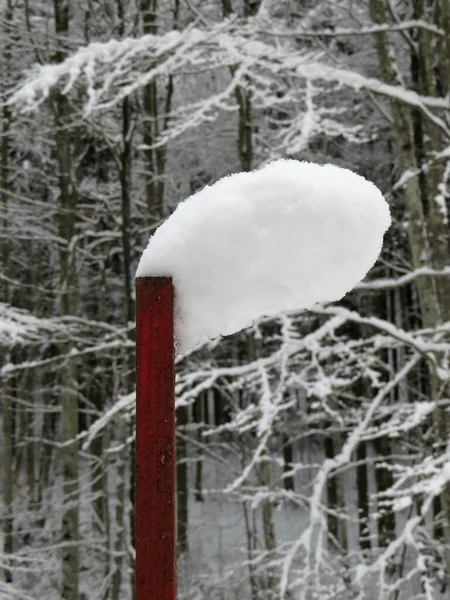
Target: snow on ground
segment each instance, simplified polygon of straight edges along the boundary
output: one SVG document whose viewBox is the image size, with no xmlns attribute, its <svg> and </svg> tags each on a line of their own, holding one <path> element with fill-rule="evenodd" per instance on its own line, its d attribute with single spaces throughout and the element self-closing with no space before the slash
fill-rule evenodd
<svg viewBox="0 0 450 600">
<path fill-rule="evenodd" d="M 177 599 L 182 600 L 247 600 L 251 598 L 247 560 L 247 531 L 256 542 L 256 555 L 265 547 L 262 525 L 261 505 L 248 513 L 249 528 L 246 523 L 242 503 L 221 492 L 235 476 L 235 471 L 242 465 L 234 453 L 222 452 L 223 461 L 204 460 L 203 469 L 204 503 L 194 500 L 195 462 L 189 464 L 189 493 L 188 526 L 189 554 L 177 562 Z M 15 498 L 15 535 L 17 539 L 16 566 L 13 585 L 0 582 L 0 600 L 60 600 L 60 558 L 58 545 L 62 505 L 61 478 L 57 476 L 45 495 L 42 511 L 37 514 L 27 508 L 26 484 Z M 93 520 L 90 480 L 90 471 L 86 462 L 82 461 L 80 471 L 81 502 L 80 507 L 81 545 L 80 584 L 80 600 L 101 600 L 103 593 L 101 586 L 105 576 L 105 553 L 111 552 L 108 578 L 114 571 L 114 543 L 116 532 L 114 513 L 118 500 L 114 496 L 110 502 L 111 547 L 107 547 Z M 296 541 L 308 525 L 309 513 L 308 508 L 284 502 L 274 506 L 273 518 L 278 556 L 287 550 L 289 544 Z M 381 579 L 376 569 L 365 586 L 362 594 L 354 595 L 349 588 L 348 593 L 332 595 L 334 585 L 336 590 L 342 587 L 342 580 L 334 562 L 334 556 L 332 552 L 327 558 L 330 562 L 330 575 L 325 573 L 327 593 L 320 597 L 336 600 L 351 600 L 357 597 L 366 600 L 387 600 L 387 594 L 380 594 L 379 587 Z M 401 581 L 397 572 L 394 579 L 401 583 L 397 600 L 425 599 L 442 600 L 449 598 L 445 591 L 428 596 L 420 593 L 420 572 Z M 346 503 L 350 516 L 356 509 L 356 472 L 350 478 L 346 472 Z M 131 600 L 129 559 L 125 554 L 122 568 L 122 583 L 120 600 Z M 308 495 L 313 473 L 297 472 L 294 477 L 296 493 Z M 305 446 L 307 464 L 320 465 L 324 459 L 323 454 Z M 117 482 L 116 466 L 109 464 L 110 493 L 115 494 Z M 361 565 L 363 560 L 357 548 L 350 541 L 349 560 Z M 409 574 L 415 565 L 416 556 L 405 554 L 404 574 Z M 276 486 L 281 474 L 281 466 L 272 464 L 272 481 Z M 295 559 L 292 570 L 299 574 L 304 565 L 303 561 Z M 258 577 L 264 577 L 267 565 L 262 561 L 257 569 Z M 348 522 L 347 532 L 359 528 L 353 519 Z M 289 600 L 301 600 L 301 591 L 296 590 Z M 0 529 L 0 567 L 3 560 Z M 45 514 L 45 525 L 38 523 Z M 296 456 L 296 462 L 302 458 L 303 453 Z M 129 482 L 129 471 L 124 478 Z M 219 446 L 213 450 L 218 455 Z M 354 530 L 351 539 L 358 533 Z M 25 534 L 30 538 L 25 543 Z"/>
<path fill-rule="evenodd" d="M 175 326 L 178 351 L 183 352 L 208 338 L 232 334 L 248 326 L 259 316 L 276 314 L 288 310 L 311 308 L 316 303 L 331 302 L 340 299 L 360 281 L 375 262 L 381 250 L 384 233 L 390 224 L 389 208 L 378 188 L 372 183 L 349 170 L 328 164 L 324 165 L 282 159 L 270 163 L 257 171 L 238 173 L 224 178 L 198 192 L 179 205 L 171 217 L 155 232 L 143 254 L 137 270 L 137 276 L 172 276 L 175 288 Z"/>
<path fill-rule="evenodd" d="M 255 554 L 260 555 L 265 547 L 261 505 L 250 510 L 250 502 L 247 503 L 247 523 L 243 503 L 221 492 L 235 477 L 235 471 L 241 465 L 232 454 L 224 454 L 226 465 L 204 461 L 203 469 L 204 502 L 195 501 L 193 486 L 195 477 L 193 463 L 189 470 L 189 482 L 190 486 L 188 527 L 189 555 L 180 559 L 177 565 L 177 584 L 180 600 L 187 600 L 205 598 L 209 600 L 247 600 L 252 597 L 249 586 L 248 555 L 249 538 L 255 547 Z M 307 511 L 298 506 L 285 502 L 274 507 L 273 518 L 276 543 L 294 542 L 307 526 Z M 263 560 L 258 570 L 260 577 L 264 575 L 266 568 Z M 282 474 L 274 471 L 275 476 Z"/>
</svg>

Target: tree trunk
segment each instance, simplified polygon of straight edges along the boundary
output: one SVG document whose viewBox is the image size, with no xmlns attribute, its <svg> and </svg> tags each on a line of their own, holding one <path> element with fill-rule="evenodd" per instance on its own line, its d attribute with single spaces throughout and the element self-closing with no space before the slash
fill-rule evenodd
<svg viewBox="0 0 450 600">
<path fill-rule="evenodd" d="M 173 95 L 173 76 L 168 74 L 163 101 L 163 115 L 160 114 L 158 95 L 158 84 L 156 80 L 151 81 L 143 90 L 143 103 L 145 119 L 143 137 L 146 148 L 144 152 L 147 173 L 146 178 L 146 194 L 149 219 L 151 224 L 158 223 L 164 216 L 165 173 L 167 150 L 166 146 L 153 147 L 159 136 L 168 128 Z M 141 0 L 140 6 L 143 33 L 156 35 L 158 28 L 157 18 L 158 14 L 158 0 Z M 179 7 L 179 0 L 174 0 L 173 13 L 173 29 L 178 29 Z"/>
<path fill-rule="evenodd" d="M 7 231 L 8 231 L 8 196 L 10 159 L 9 161 L 10 144 L 11 111 L 5 100 L 8 93 L 9 78 L 11 63 L 11 38 L 10 38 L 13 14 L 12 0 L 7 0 L 3 29 L 5 37 L 2 65 L 2 81 L 4 85 L 2 83 L 0 98 L 2 102 L 1 156 L 0 165 L 0 204 L 2 211 L 2 235 L 1 246 L 2 268 L 4 277 L 1 282 L 4 302 L 9 302 L 9 284 L 8 280 L 9 266 L 9 243 Z"/>
<path fill-rule="evenodd" d="M 294 479 L 292 475 L 286 475 L 292 470 L 293 462 L 293 448 L 288 436 L 285 434 L 283 437 L 283 484 L 286 491 L 294 491 L 295 488 L 294 483 Z"/>
<path fill-rule="evenodd" d="M 78 397 L 76 389 L 75 366 L 74 360 L 69 355 L 70 350 L 66 346 L 66 363 L 62 370 L 61 379 L 62 391 L 62 438 L 64 446 L 62 452 L 63 474 L 63 502 L 62 535 L 63 546 L 62 553 L 62 568 L 63 572 L 61 600 L 78 600 L 79 574 L 79 502 L 78 479 L 78 445 L 76 439 L 78 432 Z"/>
<path fill-rule="evenodd" d="M 405 197 L 409 223 L 409 236 L 414 268 L 426 265 L 438 269 L 444 268 L 449 262 L 449 234 L 445 214 L 437 197 L 441 186 L 445 184 L 442 167 L 434 166 L 427 174 L 425 196 L 423 186 L 420 190 L 418 178 L 410 178 L 406 186 Z M 423 325 L 432 328 L 440 322 L 450 320 L 450 278 L 431 278 L 419 277 L 416 282 Z M 391 107 L 393 122 L 399 153 L 399 163 L 402 172 L 417 168 L 409 109 L 396 100 L 391 100 Z M 437 91 L 430 33 L 420 28 L 418 35 L 416 68 L 418 73 L 412 75 L 416 77 L 419 92 L 428 96 L 436 96 Z M 391 84 L 396 84 L 395 68 L 393 64 L 393 49 L 389 44 L 388 33 L 379 31 L 374 37 L 384 81 Z M 423 137 L 421 144 L 425 152 L 439 151 L 442 147 L 442 136 L 436 123 L 422 117 L 423 129 Z M 450 484 L 448 484 L 441 496 L 445 519 L 444 534 L 446 546 L 446 569 L 450 573 Z M 449 416 L 444 409 L 438 408 L 435 412 L 435 427 L 438 439 L 443 446 L 447 443 L 450 431 Z M 374 0 L 370 4 L 370 10 L 373 21 L 378 24 L 387 23 L 387 12 L 384 0 Z M 443 0 L 438 5 L 438 13 L 446 31 L 449 31 L 449 22 L 450 8 L 447 0 Z M 429 370 L 431 399 L 435 400 L 439 397 L 438 383 L 434 373 Z M 426 4 L 421 0 L 414 0 L 413 7 L 416 18 L 424 18 L 426 14 Z M 449 60 L 448 55 L 438 57 L 444 62 L 437 62 L 446 65 Z M 437 47 L 446 51 L 448 40 Z M 448 72 L 444 76 L 444 89 L 448 84 Z"/>
<path fill-rule="evenodd" d="M 37 497 L 37 510 L 41 510 L 44 497 L 44 491 L 48 488 L 50 477 L 51 466 L 53 455 L 53 446 L 50 442 L 55 440 L 56 413 L 51 410 L 53 406 L 53 400 L 50 388 L 54 385 L 56 377 L 53 373 L 47 373 L 44 373 L 44 387 L 43 404 L 45 409 L 43 414 L 42 435 L 42 443 L 40 448 L 39 465 L 39 471 Z"/>
<path fill-rule="evenodd" d="M 202 443 L 203 441 L 202 436 L 203 426 L 205 422 L 205 417 L 207 397 L 207 391 L 205 395 L 201 394 L 196 401 L 193 408 L 194 422 L 196 427 L 197 447 L 197 457 L 195 465 L 195 482 L 194 486 L 195 494 L 195 500 L 202 503 L 204 499 L 203 494 L 203 482 L 202 478 L 203 474 L 203 460 Z"/>
<path fill-rule="evenodd" d="M 127 449 L 126 442 L 128 429 L 126 423 L 122 422 L 120 428 L 120 442 L 123 447 L 119 455 L 116 474 L 117 482 L 116 486 L 117 500 L 115 512 L 115 530 L 114 557 L 114 570 L 112 579 L 111 600 L 119 600 L 121 596 L 120 594 L 122 582 L 123 560 L 125 553 L 125 503 L 126 491 L 125 487 L 126 475 Z"/>
<path fill-rule="evenodd" d="M 385 546 L 395 538 L 395 514 L 392 510 L 388 509 L 379 508 L 378 513 L 378 534 L 379 542 L 381 547 Z M 376 484 L 378 493 L 391 488 L 394 483 L 393 475 L 390 469 L 378 467 L 375 471 Z M 390 439 L 381 438 L 373 441 L 373 445 L 375 450 L 375 456 L 383 458 L 383 462 L 387 463 L 391 461 L 391 456 L 392 452 Z"/>
<path fill-rule="evenodd" d="M 131 599 L 134 600 L 136 593 L 135 577 L 136 571 L 135 559 L 136 537 L 136 497 L 135 493 L 136 485 L 136 468 L 135 453 L 136 449 L 135 444 L 135 440 L 130 444 L 129 451 L 129 462 L 130 476 L 129 495 L 129 506 L 130 506 L 128 518 L 129 518 L 130 536 L 129 552 L 130 568 L 130 577 Z M 129 433 L 131 438 L 132 431 L 130 431 Z"/>
<path fill-rule="evenodd" d="M 249 512 L 246 502 L 243 502 L 242 505 L 244 517 L 246 536 L 247 561 L 249 574 L 250 596 L 251 600 L 258 600 L 258 588 L 255 573 L 255 567 L 252 561 L 255 548 L 255 535 L 250 523 Z"/>
<path fill-rule="evenodd" d="M 61 348 L 66 357 L 60 373 L 62 416 L 62 474 L 63 478 L 62 553 L 62 600 L 79 600 L 79 503 L 78 480 L 78 444 L 76 440 L 78 432 L 78 393 L 75 361 L 70 356 L 72 348 L 70 344 L 66 344 Z M 55 135 L 59 185 L 59 236 L 64 242 L 59 253 L 60 281 L 60 312 L 62 316 L 76 314 L 75 297 L 75 282 L 76 278 L 74 237 L 75 228 L 76 195 L 72 173 L 71 144 L 69 134 L 71 126 L 69 101 L 58 90 L 53 93 L 53 106 L 56 126 Z M 59 0 L 54 0 L 55 31 L 58 45 L 55 55 L 55 62 L 62 62 L 67 54 L 66 45 L 69 34 L 69 3 Z"/>
<path fill-rule="evenodd" d="M 436 23 L 445 33 L 445 35 L 439 37 L 437 44 L 437 53 L 440 59 L 436 66 L 439 77 L 441 89 L 440 91 L 442 96 L 445 97 L 449 93 L 450 87 L 450 0 L 436 0 Z"/>
<path fill-rule="evenodd" d="M 326 504 L 332 511 L 327 514 L 327 528 L 328 532 L 334 539 L 330 549 L 335 549 L 335 542 L 338 538 L 338 520 L 335 513 L 337 505 L 337 486 L 335 477 L 328 477 L 326 487 L 326 498 L 327 496 Z M 325 459 L 333 459 L 334 457 L 333 441 L 331 435 L 326 435 L 324 442 Z"/>
<path fill-rule="evenodd" d="M 357 459 L 358 463 L 357 468 L 358 507 L 359 529 L 359 539 L 361 550 L 370 550 L 371 546 L 369 520 L 369 506 L 367 472 L 366 449 L 366 443 L 361 441 L 357 448 Z"/>
<path fill-rule="evenodd" d="M 132 140 L 131 131 L 130 116 L 129 99 L 125 98 L 122 104 L 122 143 L 120 179 L 121 191 L 121 202 L 122 224 L 121 232 L 122 236 L 123 263 L 124 269 L 125 297 L 125 317 L 126 323 L 132 323 L 134 320 L 134 309 L 131 268 L 131 246 L 130 242 L 131 228 L 130 185 L 131 171 L 131 146 Z"/>
<path fill-rule="evenodd" d="M 131 268 L 131 246 L 130 242 L 131 228 L 131 215 L 130 196 L 131 174 L 132 129 L 130 117 L 130 110 L 129 99 L 127 96 L 122 103 L 122 140 L 120 158 L 120 174 L 122 227 L 121 227 L 124 273 L 125 295 L 125 323 L 132 323 L 134 320 L 134 309 L 132 283 Z M 119 24 L 118 31 L 120 36 L 124 36 L 125 32 L 125 21 L 124 6 L 122 0 L 117 0 L 117 8 Z"/>
<path fill-rule="evenodd" d="M 408 216 L 408 234 L 414 268 L 429 266 L 430 252 L 427 225 L 422 204 L 421 193 L 418 178 L 409 178 L 405 186 L 405 200 Z M 412 122 L 409 108 L 405 106 L 398 100 L 391 100 L 391 109 L 394 129 L 398 150 L 398 160 L 401 173 L 417 170 Z M 416 279 L 420 308 L 424 327 L 433 327 L 438 321 L 438 299 L 434 278 L 421 276 Z M 394 51 L 390 44 L 388 34 L 384 31 L 373 34 L 383 79 L 387 83 L 393 85 L 398 84 L 396 65 L 393 61 Z M 384 24 L 388 21 L 386 8 L 384 0 L 373 0 L 370 4 L 371 17 L 375 24 Z"/>
<path fill-rule="evenodd" d="M 111 433 L 107 427 L 103 432 L 97 435 L 93 440 L 90 447 L 92 456 L 91 477 L 91 490 L 93 498 L 93 528 L 98 531 L 104 543 L 104 553 L 102 557 L 104 561 L 104 575 L 106 580 L 110 572 L 111 544 L 111 537 L 109 510 L 108 476 L 109 472 L 108 458 L 103 452 L 108 446 L 108 437 Z M 106 397 L 108 392 L 104 374 L 107 366 L 106 361 L 94 359 L 90 363 L 90 368 L 94 375 L 90 390 L 89 397 L 99 414 L 104 410 Z M 108 587 L 102 596 L 102 600 L 106 600 L 110 596 Z M 101 320 L 105 321 L 102 306 L 99 310 Z"/>
<path fill-rule="evenodd" d="M 12 401 L 5 381 L 0 380 L 3 406 L 3 455 L 2 460 L 3 482 L 3 502 L 4 506 L 3 523 L 3 552 L 5 556 L 4 579 L 7 584 L 13 582 L 13 573 L 8 564 L 8 557 L 12 556 L 13 552 L 13 469 L 13 424 Z"/>
<path fill-rule="evenodd" d="M 188 478 L 187 455 L 187 445 L 184 437 L 177 437 L 176 452 L 176 505 L 177 527 L 177 553 L 180 555 L 188 551 Z M 182 406 L 176 410 L 176 427 L 185 435 L 185 427 L 188 422 L 188 414 L 187 407 Z"/>
<path fill-rule="evenodd" d="M 346 516 L 345 484 L 344 474 L 336 474 L 334 478 L 335 479 L 336 493 L 336 509 L 338 513 L 342 513 L 343 517 L 338 516 L 337 523 L 337 538 L 342 556 L 346 556 L 348 545 L 346 526 L 346 518 L 342 518 Z M 332 431 L 333 456 L 338 456 L 342 450 L 342 436 L 340 431 Z"/>
<path fill-rule="evenodd" d="M 275 558 L 276 542 L 273 513 L 273 505 L 271 499 L 266 499 L 262 501 L 262 525 L 265 549 L 267 554 L 267 563 Z M 268 492 L 271 487 L 271 464 L 265 452 L 259 467 L 259 480 L 262 487 Z M 269 565 L 266 569 L 266 589 L 271 600 L 276 598 L 276 594 L 277 580 L 274 567 Z"/>
<path fill-rule="evenodd" d="M 251 94 L 249 90 L 239 84 L 234 90 L 236 99 L 238 106 L 238 132 L 237 147 L 240 164 L 242 171 L 251 171 L 253 163 L 253 135 L 252 112 L 252 103 Z M 233 12 L 231 0 L 222 0 L 222 11 L 224 18 L 228 18 Z M 248 18 L 252 12 L 248 1 L 244 1 L 244 17 Z M 230 66 L 230 72 L 233 77 L 237 67 Z"/>
</svg>

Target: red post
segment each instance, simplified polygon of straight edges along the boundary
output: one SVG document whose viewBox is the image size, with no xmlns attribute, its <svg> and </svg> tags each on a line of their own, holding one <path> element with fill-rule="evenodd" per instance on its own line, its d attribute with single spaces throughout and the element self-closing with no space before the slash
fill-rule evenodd
<svg viewBox="0 0 450 600">
<path fill-rule="evenodd" d="M 161 277 L 138 277 L 136 281 L 136 502 L 136 600 L 175 600 L 175 433 L 174 378 L 173 305 L 173 287 L 171 278 Z"/>
</svg>

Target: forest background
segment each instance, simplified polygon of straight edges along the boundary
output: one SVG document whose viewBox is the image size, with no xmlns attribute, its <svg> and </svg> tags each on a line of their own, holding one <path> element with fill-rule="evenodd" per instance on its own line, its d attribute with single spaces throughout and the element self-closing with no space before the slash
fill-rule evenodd
<svg viewBox="0 0 450 600">
<path fill-rule="evenodd" d="M 364 282 L 338 304 L 263 320 L 239 334 L 206 344 L 177 359 L 177 501 L 178 599 L 228 600 L 400 600 L 449 598 L 450 591 L 450 513 L 449 382 L 450 280 L 448 209 L 450 162 L 450 0 L 9 0 L 0 0 L 1 129 L 0 134 L 0 224 L 1 474 L 0 599 L 127 600 L 134 599 L 134 270 L 150 235 L 184 197 L 227 174 L 251 169 L 277 157 L 336 163 L 375 181 L 387 199 L 394 219 L 380 259 Z"/>
</svg>

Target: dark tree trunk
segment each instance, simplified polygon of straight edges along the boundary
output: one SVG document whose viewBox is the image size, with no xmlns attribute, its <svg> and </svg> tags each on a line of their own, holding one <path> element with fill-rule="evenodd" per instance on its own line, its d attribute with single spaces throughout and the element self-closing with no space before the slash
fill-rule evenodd
<svg viewBox="0 0 450 600">
<path fill-rule="evenodd" d="M 184 437 L 177 436 L 176 453 L 176 491 L 177 489 L 176 500 L 177 532 L 177 553 L 182 554 L 188 552 L 188 471 L 186 457 L 187 459 L 187 445 Z M 188 414 L 187 407 L 179 407 L 176 412 L 176 427 L 185 435 L 185 427 L 188 422 Z"/>
</svg>

